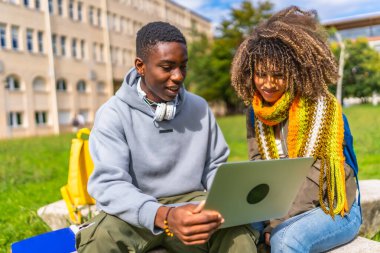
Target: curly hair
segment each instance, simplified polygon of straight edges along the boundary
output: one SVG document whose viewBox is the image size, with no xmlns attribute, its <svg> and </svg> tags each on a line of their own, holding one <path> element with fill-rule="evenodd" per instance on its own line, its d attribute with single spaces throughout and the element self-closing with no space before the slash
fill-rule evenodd
<svg viewBox="0 0 380 253">
<path fill-rule="evenodd" d="M 153 22 L 149 23 L 144 26 L 137 32 L 136 41 L 136 53 L 139 58 L 145 59 L 151 49 L 157 44 L 161 42 L 177 42 L 182 43 L 186 46 L 186 40 L 184 36 L 179 29 L 172 25 L 166 22 L 156 21 L 158 22 Z"/>
<path fill-rule="evenodd" d="M 271 72 L 275 68 L 282 72 L 284 80 L 288 84 L 287 88 L 293 96 L 303 96 L 315 101 L 319 96 L 328 94 L 328 84 L 336 84 L 338 77 L 338 68 L 336 60 L 327 43 L 327 31 L 319 24 L 316 11 L 303 11 L 295 6 L 291 6 L 275 14 L 266 21 L 259 24 L 255 29 L 252 34 L 243 41 L 237 50 L 232 63 L 231 74 L 231 84 L 242 99 L 247 105 L 251 102 L 256 88 L 253 82 L 254 71 L 267 71 Z"/>
</svg>

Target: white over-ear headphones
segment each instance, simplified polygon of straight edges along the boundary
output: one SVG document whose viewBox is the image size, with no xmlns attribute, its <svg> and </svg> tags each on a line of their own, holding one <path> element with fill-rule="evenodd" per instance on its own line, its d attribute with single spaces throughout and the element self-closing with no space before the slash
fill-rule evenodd
<svg viewBox="0 0 380 253">
<path fill-rule="evenodd" d="M 174 101 L 172 101 L 164 103 L 158 103 L 149 101 L 146 97 L 146 93 L 141 89 L 141 80 L 140 78 L 137 84 L 137 89 L 139 97 L 152 109 L 152 105 L 155 105 L 156 107 L 154 114 L 154 121 L 170 120 L 174 119 L 176 111 L 177 100 L 177 96 Z"/>
<path fill-rule="evenodd" d="M 155 121 L 170 120 L 174 119 L 175 115 L 176 109 L 175 103 L 171 102 L 168 102 L 164 103 L 157 103 L 157 107 L 156 107 L 154 119 Z"/>
</svg>

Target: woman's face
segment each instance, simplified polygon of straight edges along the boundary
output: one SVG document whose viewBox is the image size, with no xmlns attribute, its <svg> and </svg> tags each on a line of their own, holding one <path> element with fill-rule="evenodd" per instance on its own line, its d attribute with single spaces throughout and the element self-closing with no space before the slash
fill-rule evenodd
<svg viewBox="0 0 380 253">
<path fill-rule="evenodd" d="M 254 75 L 254 83 L 258 91 L 266 102 L 273 104 L 283 95 L 287 88 L 287 82 L 286 84 L 284 73 L 280 70 L 279 70 L 274 67 L 272 71 L 261 69 L 259 66 L 255 68 Z"/>
</svg>

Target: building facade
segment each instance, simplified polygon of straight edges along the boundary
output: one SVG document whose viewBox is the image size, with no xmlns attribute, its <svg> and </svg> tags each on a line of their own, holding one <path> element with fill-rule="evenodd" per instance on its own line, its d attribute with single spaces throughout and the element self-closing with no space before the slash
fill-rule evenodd
<svg viewBox="0 0 380 253">
<path fill-rule="evenodd" d="M 375 13 L 371 13 L 348 17 L 325 21 L 323 24 L 326 28 L 330 28 L 334 27 L 340 34 L 343 40 L 346 39 L 355 39 L 359 37 L 363 37 L 368 39 L 369 46 L 371 46 L 379 52 L 380 52 L 380 11 Z"/>
<path fill-rule="evenodd" d="M 335 28 L 339 34 L 342 40 L 354 40 L 360 37 L 368 39 L 368 44 L 378 52 L 380 53 L 380 12 L 375 12 L 371 13 L 364 14 L 348 17 L 325 21 L 324 20 L 323 25 L 327 28 Z M 343 104 L 347 105 L 360 104 L 362 103 L 362 98 L 355 98 L 352 97 L 343 99 Z M 378 105 L 380 102 L 380 96 L 374 91 L 372 95 L 368 100 L 374 105 Z M 337 37 L 334 36 L 330 39 L 337 41 Z"/>
<path fill-rule="evenodd" d="M 138 29 L 148 22 L 160 20 L 169 22 L 179 28 L 184 34 L 188 41 L 192 40 L 191 34 L 194 29 L 212 38 L 212 26 L 209 20 L 169 0 L 0 0 L 0 139 L 39 135 L 58 134 L 62 132 L 71 131 L 74 118 L 79 114 L 88 126 L 92 125 L 96 111 L 120 86 L 125 74 L 133 64 L 135 53 L 135 36 Z"/>
</svg>

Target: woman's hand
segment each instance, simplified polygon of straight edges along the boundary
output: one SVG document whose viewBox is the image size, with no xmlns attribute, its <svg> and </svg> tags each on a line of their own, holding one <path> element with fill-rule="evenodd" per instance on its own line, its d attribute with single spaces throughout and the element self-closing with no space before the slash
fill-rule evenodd
<svg viewBox="0 0 380 253">
<path fill-rule="evenodd" d="M 266 233 L 264 234 L 265 240 L 265 245 L 266 243 L 269 247 L 270 245 L 270 238 L 271 234 L 270 233 Z"/>
<path fill-rule="evenodd" d="M 203 200 L 199 205 L 189 204 L 177 207 L 171 210 L 167 219 L 170 231 L 174 233 L 174 235 L 186 245 L 192 245 L 203 244 L 207 242 L 211 236 L 219 227 L 224 220 L 221 215 L 221 214 L 215 211 L 207 210 L 203 210 L 204 204 Z"/>
</svg>

